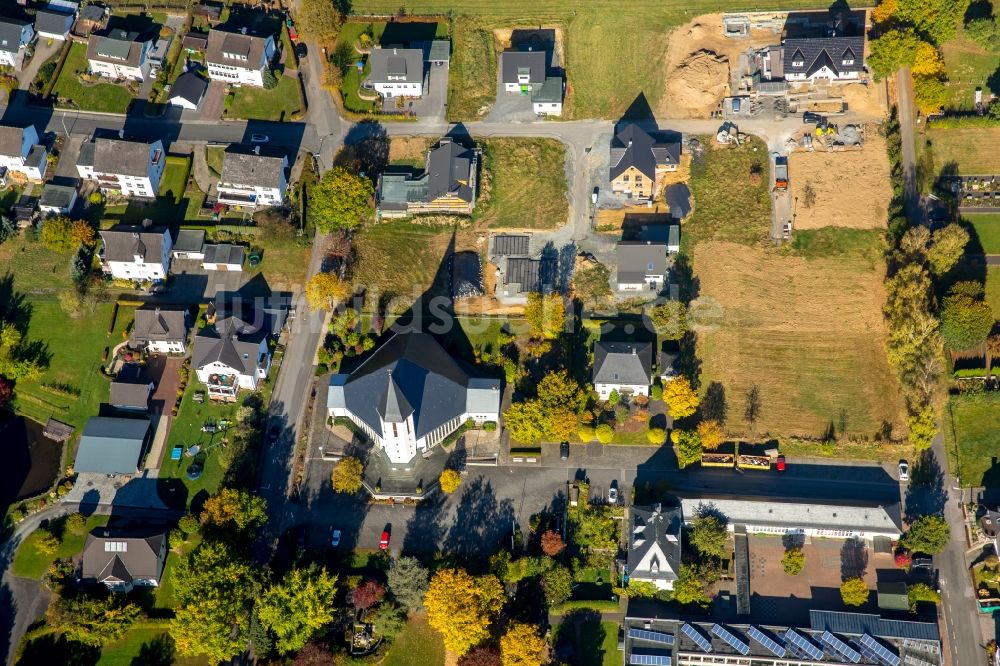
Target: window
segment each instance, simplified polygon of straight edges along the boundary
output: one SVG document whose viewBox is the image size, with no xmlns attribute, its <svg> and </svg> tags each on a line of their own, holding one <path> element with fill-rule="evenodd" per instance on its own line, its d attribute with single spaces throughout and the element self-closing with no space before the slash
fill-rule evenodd
<svg viewBox="0 0 1000 666">
<path fill-rule="evenodd" d="M 392 423 L 393 437 L 398 437 L 397 423 Z"/>
<path fill-rule="evenodd" d="M 628 183 L 630 179 L 629 174 L 628 176 L 627 174 L 622 177 L 623 182 Z"/>
<path fill-rule="evenodd" d="M 795 67 L 803 67 L 804 65 L 804 61 L 800 60 L 793 60 L 792 64 L 794 68 Z"/>
<path fill-rule="evenodd" d="M 648 262 L 646 268 L 647 272 L 652 272 L 654 269 L 654 263 L 652 262 Z"/>
<path fill-rule="evenodd" d="M 843 65 L 852 65 L 855 63 L 854 62 L 853 58 L 845 58 L 842 62 Z"/>
</svg>

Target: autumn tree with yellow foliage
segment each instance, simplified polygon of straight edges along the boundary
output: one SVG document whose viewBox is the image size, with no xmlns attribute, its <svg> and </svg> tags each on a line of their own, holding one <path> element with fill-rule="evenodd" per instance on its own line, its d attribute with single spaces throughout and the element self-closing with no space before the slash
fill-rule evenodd
<svg viewBox="0 0 1000 666">
<path fill-rule="evenodd" d="M 345 300 L 350 295 L 350 288 L 348 284 L 332 273 L 317 273 L 308 282 L 306 288 L 306 298 L 311 309 L 332 309 L 336 304 Z"/>
<path fill-rule="evenodd" d="M 688 417 L 695 413 L 700 403 L 699 397 L 687 377 L 677 377 L 669 382 L 663 389 L 663 399 L 667 406 L 671 417 L 675 419 Z"/>
<path fill-rule="evenodd" d="M 713 420 L 703 420 L 697 427 L 697 433 L 700 439 L 702 447 L 706 450 L 714 450 L 720 446 L 724 439 L 724 434 L 721 427 L 717 421 Z"/>
<path fill-rule="evenodd" d="M 441 633 L 445 647 L 460 656 L 465 654 L 473 647 L 489 638 L 491 624 L 498 616 L 504 605 L 504 592 L 500 581 L 493 575 L 473 577 L 464 569 L 440 569 L 431 579 L 424 601 L 429 625 Z"/>
<path fill-rule="evenodd" d="M 546 648 L 546 643 L 538 634 L 535 627 L 524 623 L 515 622 L 510 625 L 500 641 L 502 666 L 541 666 L 547 661 L 544 657 L 544 652 Z"/>
</svg>

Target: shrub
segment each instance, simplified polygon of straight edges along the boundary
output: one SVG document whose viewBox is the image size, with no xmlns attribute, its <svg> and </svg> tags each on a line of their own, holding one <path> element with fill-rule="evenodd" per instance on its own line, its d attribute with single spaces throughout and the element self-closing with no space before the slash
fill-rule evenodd
<svg viewBox="0 0 1000 666">
<path fill-rule="evenodd" d="M 850 606 L 859 606 L 863 605 L 867 602 L 870 595 L 870 591 L 863 579 L 859 577 L 849 578 L 843 582 L 840 589 L 842 599 L 844 604 Z"/>
<path fill-rule="evenodd" d="M 595 430 L 592 426 L 582 425 L 578 430 L 578 435 L 581 441 L 585 443 L 589 442 L 594 440 L 596 435 Z"/>
<path fill-rule="evenodd" d="M 493 421 L 484 422 L 482 427 L 484 431 L 493 432 L 497 430 L 497 422 Z"/>
<path fill-rule="evenodd" d="M 648 429 L 646 436 L 650 444 L 659 445 L 664 443 L 666 434 L 664 428 L 652 427 Z"/>
<path fill-rule="evenodd" d="M 47 529 L 41 528 L 36 531 L 36 539 L 35 546 L 38 552 L 50 556 L 55 555 L 59 548 L 60 544 L 59 539 Z"/>
<path fill-rule="evenodd" d="M 69 532 L 75 534 L 81 534 L 86 531 L 86 518 L 80 513 L 71 514 L 66 520 L 65 529 Z"/>
<path fill-rule="evenodd" d="M 656 595 L 657 589 L 654 583 L 646 581 L 638 581 L 630 580 L 627 590 L 629 597 L 638 598 L 654 598 Z"/>
<path fill-rule="evenodd" d="M 896 554 L 894 559 L 896 567 L 903 569 L 907 569 L 911 566 L 912 562 L 912 558 L 910 554 L 906 552 L 901 552 Z"/>
<path fill-rule="evenodd" d="M 188 513 L 179 520 L 178 527 L 186 534 L 195 534 L 200 528 L 200 523 L 196 517 Z"/>
<path fill-rule="evenodd" d="M 791 548 L 785 551 L 782 560 L 782 567 L 785 572 L 790 575 L 795 576 L 803 571 L 805 563 L 805 557 L 801 548 Z"/>
<path fill-rule="evenodd" d="M 450 469 L 444 469 L 439 477 L 439 483 L 442 491 L 448 494 L 454 493 L 459 488 L 461 481 L 461 476 L 456 470 Z"/>
<path fill-rule="evenodd" d="M 614 430 L 609 424 L 601 424 L 596 429 L 595 433 L 598 440 L 603 444 L 607 444 L 611 443 L 614 437 Z"/>
</svg>

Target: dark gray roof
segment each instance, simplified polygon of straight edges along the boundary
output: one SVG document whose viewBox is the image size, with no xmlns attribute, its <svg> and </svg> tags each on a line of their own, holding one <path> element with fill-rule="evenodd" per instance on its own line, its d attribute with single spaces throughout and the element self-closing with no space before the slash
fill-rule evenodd
<svg viewBox="0 0 1000 666">
<path fill-rule="evenodd" d="M 651 380 L 652 356 L 652 342 L 616 342 L 599 340 L 594 343 L 594 358 L 593 379 L 594 383 L 637 385 L 648 385 Z"/>
<path fill-rule="evenodd" d="M 142 342 L 157 341 L 184 340 L 187 329 L 186 321 L 187 315 L 186 310 L 147 304 L 135 310 L 133 331 L 129 339 Z"/>
<path fill-rule="evenodd" d="M 216 63 L 253 69 L 258 67 L 265 52 L 270 36 L 234 33 L 218 29 L 213 29 L 209 31 L 206 52 L 206 62 L 211 63 Z M 245 56 L 246 59 L 226 57 L 226 53 Z"/>
<path fill-rule="evenodd" d="M 23 27 L 26 22 L 16 19 L 4 17 L 0 17 L 0 50 L 13 53 L 17 53 L 21 45 L 20 40 Z"/>
<path fill-rule="evenodd" d="M 530 84 L 540 84 L 545 81 L 547 58 L 545 50 L 527 51 L 503 51 L 500 56 L 501 74 L 503 83 L 517 83 L 519 72 L 528 71 Z"/>
<path fill-rule="evenodd" d="M 668 142 L 652 135 L 632 122 L 619 128 L 611 141 L 610 176 L 612 180 L 616 178 L 630 167 L 634 167 L 641 173 L 651 179 L 655 178 L 656 164 L 675 165 L 679 163 L 682 145 L 678 142 Z"/>
<path fill-rule="evenodd" d="M 77 189 L 75 185 L 64 185 L 49 182 L 43 186 L 42 193 L 39 202 L 40 206 L 59 208 L 61 209 L 69 207 L 77 193 Z"/>
<path fill-rule="evenodd" d="M 463 146 L 449 139 L 442 139 L 438 146 L 429 152 L 426 163 L 426 169 L 428 176 L 427 193 L 428 199 L 432 201 L 444 195 L 453 193 L 465 202 L 473 201 L 474 193 L 470 185 L 473 179 L 476 159 L 474 151 Z"/>
<path fill-rule="evenodd" d="M 617 245 L 618 265 L 618 283 L 633 283 L 642 282 L 646 275 L 664 275 L 666 271 L 666 244 L 662 242 L 642 241 L 622 241 Z"/>
<path fill-rule="evenodd" d="M 540 292 L 554 283 L 554 273 L 557 261 L 547 258 L 538 259 L 507 257 L 507 269 L 504 275 L 504 284 L 518 284 L 520 293 L 535 292 Z"/>
<path fill-rule="evenodd" d="M 207 80 L 192 72 L 185 72 L 179 76 L 171 88 L 169 98 L 181 98 L 195 105 L 199 104 L 207 88 L 208 84 Z"/>
<path fill-rule="evenodd" d="M 180 229 L 177 233 L 176 241 L 173 244 L 173 251 L 186 252 L 201 252 L 205 244 L 205 231 L 197 229 Z"/>
<path fill-rule="evenodd" d="M 220 182 L 224 184 L 273 188 L 280 188 L 282 175 L 287 165 L 285 154 L 277 149 L 269 149 L 257 146 L 253 147 L 235 144 L 229 146 L 224 153 L 222 172 L 220 176 Z"/>
<path fill-rule="evenodd" d="M 162 143 L 158 140 L 152 144 L 144 142 L 121 139 L 95 138 L 92 142 L 83 144 L 77 164 L 88 166 L 92 166 L 96 172 L 142 177 L 148 177 L 152 146 L 158 144 L 162 151 Z"/>
<path fill-rule="evenodd" d="M 43 9 L 39 9 L 36 13 L 35 20 L 35 30 L 38 32 L 44 32 L 52 34 L 64 34 L 71 28 L 74 21 L 74 15 L 61 12 Z"/>
<path fill-rule="evenodd" d="M 890 638 L 904 638 L 928 641 L 939 641 L 940 636 L 937 624 L 932 622 L 884 619 L 877 615 L 871 614 L 816 610 L 810 610 L 810 626 L 812 630 L 855 635 L 868 634 L 875 637 Z"/>
<path fill-rule="evenodd" d="M 629 509 L 630 522 L 629 527 L 629 547 L 627 561 L 629 571 L 633 576 L 645 579 L 655 579 L 670 581 L 677 580 L 681 556 L 681 532 L 682 522 L 680 509 L 675 507 L 664 507 L 658 505 L 651 507 L 635 506 Z"/>
<path fill-rule="evenodd" d="M 262 330 L 267 334 L 276 335 L 280 334 L 291 308 L 291 299 L 283 295 L 272 295 L 268 297 L 245 298 L 229 293 L 219 293 L 214 302 L 208 305 L 208 314 L 218 322 L 228 319 L 233 321 L 232 326 L 242 333 L 254 333 Z"/>
<path fill-rule="evenodd" d="M 433 40 L 430 45 L 429 53 L 427 59 L 428 61 L 437 62 L 445 62 L 450 60 L 450 54 L 451 42 L 448 40 Z"/>
<path fill-rule="evenodd" d="M 0 155 L 9 156 L 23 157 L 21 152 L 24 139 L 24 128 L 6 125 L 0 126 Z"/>
<path fill-rule="evenodd" d="M 243 246 L 228 244 L 206 244 L 204 247 L 204 256 L 203 263 L 230 264 L 235 264 L 242 265 L 244 258 L 244 250 Z"/>
<path fill-rule="evenodd" d="M 795 74 L 811 75 L 825 65 L 838 74 L 864 71 L 864 49 L 865 37 L 861 35 L 852 37 L 843 36 L 802 39 L 786 39 L 783 45 L 783 55 L 784 75 Z M 854 61 L 850 64 L 843 64 L 844 59 Z M 802 62 L 802 65 L 796 66 L 796 62 Z"/>
<path fill-rule="evenodd" d="M 103 20 L 104 17 L 105 7 L 97 4 L 88 4 L 81 9 L 80 14 L 80 19 L 96 22 Z"/>
<path fill-rule="evenodd" d="M 118 28 L 105 31 L 101 34 L 93 34 L 88 38 L 87 58 L 95 60 L 127 65 L 133 67 L 139 67 L 143 47 L 150 39 L 135 31 L 128 31 Z"/>
<path fill-rule="evenodd" d="M 431 335 L 420 332 L 402 332 L 394 335 L 348 377 L 344 392 L 347 408 L 376 432 L 381 434 L 381 421 L 400 422 L 412 414 L 415 436 L 419 439 L 465 412 L 470 378 Z"/>
<path fill-rule="evenodd" d="M 193 30 L 187 33 L 182 40 L 182 46 L 187 49 L 204 51 L 207 46 L 208 34 Z"/>
<path fill-rule="evenodd" d="M 528 254 L 529 250 L 529 235 L 498 234 L 494 236 L 493 254 L 499 256 L 524 255 Z"/>
<path fill-rule="evenodd" d="M 105 260 L 110 261 L 133 262 L 135 255 L 140 255 L 145 263 L 161 262 L 162 256 L 165 231 L 139 228 L 119 225 L 100 232 L 105 247 L 104 256 Z"/>
<path fill-rule="evenodd" d="M 251 333 L 242 333 L 232 324 L 231 320 L 224 320 L 215 324 L 201 329 L 195 337 L 192 364 L 196 368 L 201 368 L 211 363 L 220 362 L 241 374 L 253 376 L 261 360 L 259 356 L 260 343 L 265 334 L 261 332 Z"/>
<path fill-rule="evenodd" d="M 148 418 L 131 419 L 111 417 L 91 417 L 84 428 L 74 464 L 75 471 L 108 474 L 132 474 L 136 473 L 143 448 L 150 429 L 150 422 Z"/>
<path fill-rule="evenodd" d="M 423 82 L 424 54 L 422 49 L 408 49 L 398 48 L 384 49 L 378 48 L 373 50 L 369 56 L 370 72 L 370 80 L 377 83 L 389 83 L 389 76 L 404 78 L 393 78 L 392 82 Z"/>
<path fill-rule="evenodd" d="M 163 563 L 159 557 L 167 535 L 157 528 L 148 529 L 140 531 L 109 528 L 97 528 L 87 537 L 82 556 L 82 578 L 89 580 L 119 582 L 130 584 L 134 579 L 160 579 Z"/>
<path fill-rule="evenodd" d="M 554 77 L 550 76 L 545 78 L 544 83 L 538 88 L 533 91 L 531 96 L 532 102 L 545 103 L 551 103 L 562 102 L 563 96 L 563 81 L 561 77 Z"/>
<path fill-rule="evenodd" d="M 109 404 L 116 407 L 138 408 L 143 409 L 147 409 L 150 393 L 150 386 L 148 382 L 118 381 L 113 381 L 110 390 Z"/>
<path fill-rule="evenodd" d="M 45 147 L 39 144 L 35 144 L 30 149 L 28 154 L 25 159 L 25 165 L 31 167 L 41 169 L 42 165 L 46 160 L 47 154 Z"/>
</svg>

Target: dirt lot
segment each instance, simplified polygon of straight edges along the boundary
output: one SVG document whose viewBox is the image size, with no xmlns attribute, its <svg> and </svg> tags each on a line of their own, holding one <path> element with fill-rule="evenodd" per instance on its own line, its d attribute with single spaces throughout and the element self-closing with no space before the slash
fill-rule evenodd
<svg viewBox="0 0 1000 666">
<path fill-rule="evenodd" d="M 795 229 L 812 229 L 828 226 L 834 226 L 864 229 L 881 228 L 886 225 L 887 206 L 891 196 L 888 160 L 884 140 L 874 132 L 868 132 L 868 140 L 862 149 L 837 152 L 815 151 L 795 151 L 788 157 L 792 197 L 796 204 Z M 809 206 L 809 190 L 816 200 Z"/>
<path fill-rule="evenodd" d="M 412 163 L 415 164 L 423 164 L 426 158 L 426 151 L 433 143 L 434 139 L 423 137 L 394 137 L 390 139 L 389 156 L 389 163 L 394 164 Z"/>
<path fill-rule="evenodd" d="M 903 411 L 896 378 L 887 361 L 882 308 L 885 301 L 882 265 L 872 265 L 870 257 L 842 256 L 807 260 L 799 256 L 778 254 L 774 249 L 716 241 L 703 241 L 694 246 L 694 274 L 698 281 L 703 324 L 699 327 L 698 356 L 702 361 L 702 386 L 721 381 L 731 406 L 726 428 L 734 435 L 748 434 L 749 426 L 742 418 L 745 397 L 750 388 L 757 384 L 762 405 L 756 428 L 756 435 L 820 437 L 831 424 L 851 435 L 871 436 L 888 421 L 900 435 Z"/>
<path fill-rule="evenodd" d="M 519 34 L 519 44 L 530 43 L 533 32 L 537 32 L 540 40 L 548 40 L 549 34 L 555 34 L 555 47 L 554 60 L 556 64 L 565 63 L 564 52 L 564 35 L 561 27 L 542 25 L 535 30 L 525 27 L 516 28 Z M 511 41 L 514 28 L 495 28 L 493 32 L 496 44 L 497 53 L 510 49 L 515 46 Z"/>
</svg>

